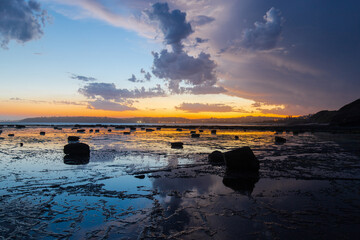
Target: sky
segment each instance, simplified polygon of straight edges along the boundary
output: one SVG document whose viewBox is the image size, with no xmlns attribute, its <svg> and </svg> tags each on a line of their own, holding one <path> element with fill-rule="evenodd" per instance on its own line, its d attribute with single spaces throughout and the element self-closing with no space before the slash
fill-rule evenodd
<svg viewBox="0 0 360 240">
<path fill-rule="evenodd" d="M 56 116 L 156 117 L 219 118 L 250 116 L 294 116 L 311 114 L 324 109 L 335 110 L 360 97 L 360 2 L 356 0 L 338 1 L 316 0 L 187 0 L 152 1 L 146 0 L 0 0 L 0 120 L 15 120 L 27 117 Z"/>
</svg>

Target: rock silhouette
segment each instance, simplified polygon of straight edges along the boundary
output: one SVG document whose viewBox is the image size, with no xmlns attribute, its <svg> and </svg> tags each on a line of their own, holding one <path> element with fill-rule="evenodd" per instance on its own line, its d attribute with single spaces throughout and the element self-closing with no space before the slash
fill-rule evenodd
<svg viewBox="0 0 360 240">
<path fill-rule="evenodd" d="M 259 162 L 250 148 L 251 147 L 241 147 L 243 148 L 238 148 L 234 150 L 230 151 L 224 153 L 226 167 L 227 171 L 236 171 L 234 172 L 243 171 L 258 171 L 259 169 Z"/>
</svg>

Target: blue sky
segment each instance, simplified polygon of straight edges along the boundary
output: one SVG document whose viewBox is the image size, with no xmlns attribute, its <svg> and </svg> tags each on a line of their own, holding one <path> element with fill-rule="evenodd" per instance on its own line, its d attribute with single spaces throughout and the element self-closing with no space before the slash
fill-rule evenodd
<svg viewBox="0 0 360 240">
<path fill-rule="evenodd" d="M 163 116 L 208 117 L 212 116 L 231 117 L 262 114 L 297 115 L 312 113 L 324 109 L 336 109 L 359 97 L 360 55 L 360 2 L 353 0 L 344 2 L 317 0 L 290 1 L 270 0 L 183 1 L 107 0 L 39 0 L 35 1 L 15 0 L 3 0 L 0 4 L 0 69 L 0 119 L 15 119 L 31 116 L 64 115 L 69 108 L 69 115 L 113 116 L 117 117 L 154 116 L 155 112 Z"/>
</svg>

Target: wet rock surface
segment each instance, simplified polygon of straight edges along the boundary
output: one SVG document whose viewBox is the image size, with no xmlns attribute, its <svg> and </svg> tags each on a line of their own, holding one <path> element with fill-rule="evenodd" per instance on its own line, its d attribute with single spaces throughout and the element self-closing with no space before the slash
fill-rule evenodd
<svg viewBox="0 0 360 240">
<path fill-rule="evenodd" d="M 87 164 L 65 164 L 63 149 L 67 137 L 75 132 L 65 126 L 61 132 L 48 128 L 43 129 L 27 127 L 13 131 L 16 137 L 2 139 L 0 147 L 0 235 L 6 239 L 195 239 L 354 239 L 359 235 L 360 197 L 360 153 L 359 146 L 360 136 L 356 134 L 304 133 L 294 136 L 290 133 L 278 133 L 288 141 L 283 145 L 275 145 L 273 132 L 228 130 L 213 136 L 207 128 L 199 139 L 189 139 L 189 131 L 178 132 L 175 128 L 147 133 L 143 131 L 125 137 L 121 131 L 109 133 L 105 131 L 97 134 L 82 133 L 82 140 L 91 146 L 92 152 Z M 226 152 L 242 146 L 250 146 L 260 165 L 258 175 L 253 176 L 240 173 L 228 173 L 225 166 L 209 164 L 207 156 L 215 150 Z M 186 148 L 179 150 L 169 149 L 169 141 L 186 143 Z M 39 139 L 39 131 L 46 131 L 46 135 Z M 234 142 L 234 134 L 241 137 Z M 23 147 L 17 147 L 20 142 L 24 143 Z M 134 176 L 144 176 L 143 180 Z M 4 133 L 8 134 L 9 130 L 5 128 Z"/>
</svg>

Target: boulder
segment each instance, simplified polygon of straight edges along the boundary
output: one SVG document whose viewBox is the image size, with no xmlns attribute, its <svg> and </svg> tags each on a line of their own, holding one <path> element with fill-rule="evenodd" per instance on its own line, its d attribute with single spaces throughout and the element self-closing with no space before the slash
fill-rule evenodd
<svg viewBox="0 0 360 240">
<path fill-rule="evenodd" d="M 75 156 L 90 156 L 90 150 L 89 145 L 88 145 L 84 143 L 70 143 L 64 146 L 64 152 L 66 155 Z"/>
<path fill-rule="evenodd" d="M 130 127 L 130 131 L 136 131 L 136 127 Z"/>
<path fill-rule="evenodd" d="M 202 131 L 204 130 L 199 130 L 200 133 L 204 132 Z"/>
<path fill-rule="evenodd" d="M 45 132 L 39 132 L 41 133 L 39 134 L 44 136 L 45 134 Z"/>
<path fill-rule="evenodd" d="M 196 134 L 191 134 L 191 138 L 199 138 L 200 136 L 200 134 L 198 134 L 194 133 Z"/>
<path fill-rule="evenodd" d="M 224 154 L 222 152 L 215 150 L 217 151 L 214 151 L 210 154 L 208 156 L 208 161 L 213 164 L 224 164 L 225 162 L 224 158 Z"/>
<path fill-rule="evenodd" d="M 14 137 L 16 135 L 12 134 L 8 134 L 9 137 Z"/>
<path fill-rule="evenodd" d="M 92 133 L 93 131 L 93 129 L 91 129 L 90 128 L 89 133 Z"/>
<path fill-rule="evenodd" d="M 112 130 L 110 129 L 108 129 L 108 132 L 112 132 Z"/>
<path fill-rule="evenodd" d="M 161 130 L 161 127 L 157 127 L 156 130 Z"/>
<path fill-rule="evenodd" d="M 181 142 L 172 142 L 171 144 L 171 148 L 182 149 L 183 147 L 183 143 Z"/>
<path fill-rule="evenodd" d="M 123 132 L 124 135 L 130 135 L 130 132 Z"/>
<path fill-rule="evenodd" d="M 85 133 L 85 129 L 79 129 L 78 128 L 77 133 Z"/>
<path fill-rule="evenodd" d="M 2 132 L 2 130 L 0 130 L 0 135 Z"/>
<path fill-rule="evenodd" d="M 181 128 L 177 128 L 176 131 L 182 131 L 182 129 Z"/>
<path fill-rule="evenodd" d="M 95 129 L 95 133 L 99 133 L 101 131 L 99 129 Z"/>
<path fill-rule="evenodd" d="M 146 132 L 153 132 L 155 130 L 153 129 L 146 129 Z"/>
<path fill-rule="evenodd" d="M 211 130 L 211 134 L 216 134 L 218 132 L 215 130 Z"/>
<path fill-rule="evenodd" d="M 239 140 L 239 136 L 235 136 L 234 138 L 235 140 Z"/>
<path fill-rule="evenodd" d="M 80 137 L 76 136 L 68 136 L 68 143 L 75 143 L 79 142 Z"/>
<path fill-rule="evenodd" d="M 243 148 L 238 148 L 234 150 L 230 151 L 224 153 L 225 158 L 225 162 L 227 171 L 246 171 L 244 172 L 251 171 L 258 171 L 259 169 L 259 162 L 250 148 L 251 147 L 241 147 Z"/>
<path fill-rule="evenodd" d="M 190 131 L 191 134 L 196 134 L 196 131 Z"/>
<path fill-rule="evenodd" d="M 286 143 L 286 139 L 282 137 L 276 136 L 275 137 L 275 143 L 280 144 Z"/>
</svg>

